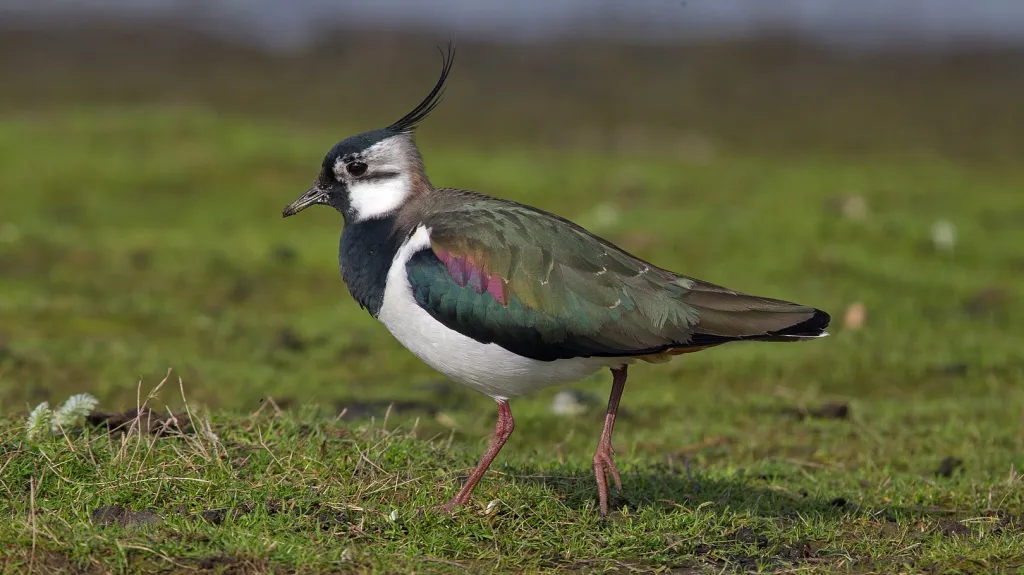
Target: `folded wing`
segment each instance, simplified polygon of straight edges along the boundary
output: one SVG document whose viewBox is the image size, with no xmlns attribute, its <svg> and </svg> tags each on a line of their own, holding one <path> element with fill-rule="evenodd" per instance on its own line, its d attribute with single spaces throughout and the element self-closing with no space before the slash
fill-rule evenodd
<svg viewBox="0 0 1024 575">
<path fill-rule="evenodd" d="M 498 345 L 520 355 L 543 361 L 579 357 L 626 357 L 678 353 L 737 340 L 791 340 L 819 336 L 828 324 L 828 315 L 811 307 L 743 294 L 664 270 L 641 260 L 560 217 L 520 204 L 467 193 L 423 222 L 430 231 L 431 247 L 414 255 L 407 264 L 408 277 L 416 301 L 439 322 L 478 341 Z"/>
</svg>

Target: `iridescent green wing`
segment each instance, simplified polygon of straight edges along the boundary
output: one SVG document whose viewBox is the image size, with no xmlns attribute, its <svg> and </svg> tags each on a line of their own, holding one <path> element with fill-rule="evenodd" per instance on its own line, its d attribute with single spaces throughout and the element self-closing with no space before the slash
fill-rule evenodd
<svg viewBox="0 0 1024 575">
<path fill-rule="evenodd" d="M 415 299 L 437 321 L 480 342 L 496 344 L 517 354 L 540 360 L 598 356 L 640 356 L 691 346 L 697 347 L 769 335 L 812 318 L 816 310 L 790 303 L 744 295 L 660 269 L 631 255 L 560 217 L 522 205 L 484 196 L 469 195 L 426 218 L 422 223 L 430 229 L 431 247 L 414 255 L 406 266 Z"/>
</svg>

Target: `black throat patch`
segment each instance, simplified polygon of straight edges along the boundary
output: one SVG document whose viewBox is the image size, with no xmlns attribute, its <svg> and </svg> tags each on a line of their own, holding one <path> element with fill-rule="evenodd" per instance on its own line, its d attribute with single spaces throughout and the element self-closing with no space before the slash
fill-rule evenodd
<svg viewBox="0 0 1024 575">
<path fill-rule="evenodd" d="M 346 223 L 340 240 L 339 261 L 342 277 L 354 299 L 374 317 L 378 316 L 382 305 L 387 276 L 395 256 L 405 238 L 395 230 L 395 216 L 381 219 L 373 219 L 355 223 Z"/>
</svg>

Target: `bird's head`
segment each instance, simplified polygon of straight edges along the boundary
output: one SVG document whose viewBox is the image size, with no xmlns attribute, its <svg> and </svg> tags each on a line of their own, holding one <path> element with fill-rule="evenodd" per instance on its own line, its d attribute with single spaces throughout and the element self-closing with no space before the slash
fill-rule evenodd
<svg viewBox="0 0 1024 575">
<path fill-rule="evenodd" d="M 330 205 L 340 211 L 348 223 L 387 217 L 393 214 L 410 198 L 431 189 L 431 185 L 425 174 L 421 158 L 413 138 L 414 129 L 440 103 L 445 83 L 454 59 L 454 45 L 449 42 L 448 51 L 443 56 L 443 66 L 439 80 L 425 99 L 411 111 L 388 127 L 352 136 L 336 144 L 325 156 L 320 172 L 311 188 L 284 209 L 283 216 L 288 217 L 314 204 Z"/>
</svg>

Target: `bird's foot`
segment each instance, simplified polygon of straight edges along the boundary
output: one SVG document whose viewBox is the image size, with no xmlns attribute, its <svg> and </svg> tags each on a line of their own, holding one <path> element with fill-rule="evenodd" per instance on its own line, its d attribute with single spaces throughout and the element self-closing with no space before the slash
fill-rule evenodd
<svg viewBox="0 0 1024 575">
<path fill-rule="evenodd" d="M 593 457 L 593 465 L 598 491 L 600 514 L 603 517 L 608 515 L 608 502 L 609 498 L 608 489 L 608 476 L 610 475 L 615 486 L 618 491 L 622 491 L 622 485 L 620 477 L 613 460 L 613 451 L 610 445 L 599 446 Z"/>
<path fill-rule="evenodd" d="M 622 485 L 619 473 L 615 466 L 613 458 L 614 453 L 610 446 L 604 449 L 598 449 L 595 453 L 593 460 L 595 470 L 595 474 L 599 469 L 605 476 L 605 481 L 607 484 L 607 476 L 610 475 L 617 490 L 622 490 Z"/>
</svg>

